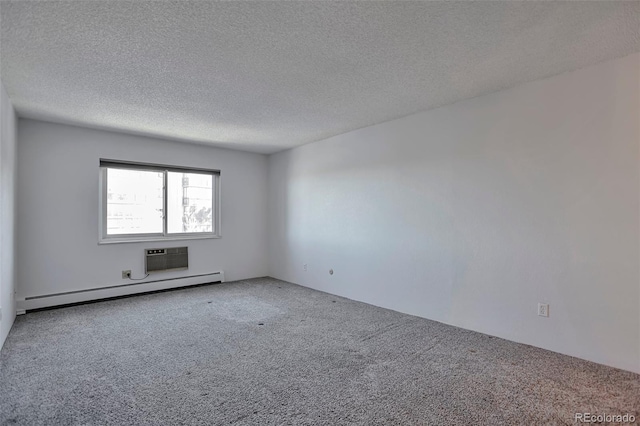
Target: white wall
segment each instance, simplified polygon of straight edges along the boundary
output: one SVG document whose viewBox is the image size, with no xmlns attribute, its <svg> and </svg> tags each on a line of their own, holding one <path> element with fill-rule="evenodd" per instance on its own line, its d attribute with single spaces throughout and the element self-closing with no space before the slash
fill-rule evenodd
<svg viewBox="0 0 640 426">
<path fill-rule="evenodd" d="M 269 157 L 269 275 L 346 297 L 629 370 L 640 372 L 639 184 L 640 94 L 639 54 L 341 135 Z M 537 317 L 537 302 L 550 303 L 550 318 Z"/>
<path fill-rule="evenodd" d="M 267 275 L 266 197 L 268 160 L 264 155 L 209 147 L 24 119 L 20 119 L 18 127 L 18 215 L 18 300 L 28 297 L 122 284 L 121 271 L 130 268 L 134 277 L 142 277 L 144 273 L 143 248 L 188 245 L 190 260 L 189 270 L 154 275 L 148 279 L 160 279 L 200 274 L 223 270 L 227 281 Z M 217 169 L 221 170 L 221 202 L 222 238 L 216 239 L 98 245 L 98 187 L 100 158 Z"/>
<path fill-rule="evenodd" d="M 16 275 L 15 266 L 16 262 L 15 251 L 15 226 L 16 170 L 16 134 L 17 120 L 14 110 L 4 86 L 0 83 L 0 214 L 0 347 L 1 349 L 15 319 L 15 289 Z"/>
</svg>

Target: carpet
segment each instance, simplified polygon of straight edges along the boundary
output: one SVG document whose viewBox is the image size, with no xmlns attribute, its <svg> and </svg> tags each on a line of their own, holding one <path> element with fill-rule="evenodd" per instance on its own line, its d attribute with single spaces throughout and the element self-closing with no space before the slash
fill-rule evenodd
<svg viewBox="0 0 640 426">
<path fill-rule="evenodd" d="M 0 425 L 200 425 L 351 424 L 374 425 L 403 424 L 494 425 L 575 424 L 574 413 L 631 414 L 640 419 L 640 375 L 357 302 L 270 278 L 215 284 L 19 315 L 0 355 Z"/>
</svg>

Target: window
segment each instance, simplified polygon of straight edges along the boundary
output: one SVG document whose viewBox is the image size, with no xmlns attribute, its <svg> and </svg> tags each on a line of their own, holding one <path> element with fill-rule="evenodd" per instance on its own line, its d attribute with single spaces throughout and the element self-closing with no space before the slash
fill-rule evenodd
<svg viewBox="0 0 640 426">
<path fill-rule="evenodd" d="M 101 196 L 101 229 L 100 238 L 101 242 L 117 242 L 162 239 L 220 237 L 219 216 L 219 171 L 168 166 L 100 160 Z"/>
</svg>

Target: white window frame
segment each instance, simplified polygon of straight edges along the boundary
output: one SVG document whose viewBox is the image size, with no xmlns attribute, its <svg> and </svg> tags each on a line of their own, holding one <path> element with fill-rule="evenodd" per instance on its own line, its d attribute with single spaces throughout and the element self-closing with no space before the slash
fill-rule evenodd
<svg viewBox="0 0 640 426">
<path fill-rule="evenodd" d="M 189 240 L 200 239 L 221 238 L 220 192 L 220 170 L 146 163 L 124 161 L 120 160 L 100 159 L 99 168 L 99 235 L 98 244 L 126 243 L 152 241 Z M 107 235 L 107 168 L 119 168 L 127 170 L 152 171 L 163 173 L 163 232 L 159 233 Z M 167 190 L 167 172 L 210 174 L 213 179 L 212 192 L 214 205 L 212 209 L 214 232 L 176 233 L 169 233 L 167 229 Z"/>
</svg>

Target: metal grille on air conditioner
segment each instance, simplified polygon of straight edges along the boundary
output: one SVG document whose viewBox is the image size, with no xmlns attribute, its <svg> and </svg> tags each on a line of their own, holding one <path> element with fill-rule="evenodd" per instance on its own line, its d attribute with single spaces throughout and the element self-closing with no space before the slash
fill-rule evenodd
<svg viewBox="0 0 640 426">
<path fill-rule="evenodd" d="M 149 274 L 159 272 L 188 269 L 188 247 L 177 247 L 173 248 L 151 249 L 145 249 L 145 273 Z"/>
</svg>

